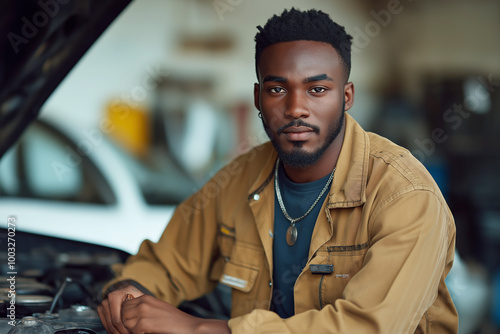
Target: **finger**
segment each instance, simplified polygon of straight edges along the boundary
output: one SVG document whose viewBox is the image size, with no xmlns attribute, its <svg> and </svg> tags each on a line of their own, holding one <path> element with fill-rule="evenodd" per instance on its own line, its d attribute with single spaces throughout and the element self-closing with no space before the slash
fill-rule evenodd
<svg viewBox="0 0 500 334">
<path fill-rule="evenodd" d="M 136 327 L 141 316 L 140 310 L 136 306 L 141 302 L 135 299 L 126 301 L 122 304 L 121 312 L 121 316 L 122 322 L 124 327 L 135 334 L 136 332 Z"/>
<path fill-rule="evenodd" d="M 106 331 L 107 332 L 109 332 L 109 327 L 107 322 L 107 318 L 105 314 L 103 303 L 107 303 L 107 300 L 105 300 L 98 306 L 97 311 L 98 315 L 102 324 Z"/>
<path fill-rule="evenodd" d="M 113 326 L 110 313 L 109 306 L 109 301 L 106 299 L 98 308 L 98 314 L 104 327 L 105 327 L 107 333 L 116 334 L 121 334 L 121 332 L 119 331 L 114 327 Z"/>
<path fill-rule="evenodd" d="M 122 303 L 120 313 L 121 311 L 121 318 L 123 322 L 135 318 L 139 315 L 140 311 L 140 309 L 136 307 L 142 302 L 142 297 L 137 297 L 139 298 L 134 298 L 127 300 L 126 300 Z M 125 326 L 125 327 L 130 328 L 129 326 Z"/>
<path fill-rule="evenodd" d="M 124 295 L 119 293 L 110 293 L 108 296 L 108 309 L 109 315 L 107 318 L 108 324 L 113 334 L 131 334 L 124 326 L 121 317 L 121 309 L 124 298 Z"/>
</svg>

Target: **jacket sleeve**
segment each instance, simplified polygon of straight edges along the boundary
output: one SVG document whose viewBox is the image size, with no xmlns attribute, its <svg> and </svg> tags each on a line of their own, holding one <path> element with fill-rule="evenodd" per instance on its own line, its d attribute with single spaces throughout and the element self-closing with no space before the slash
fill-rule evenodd
<svg viewBox="0 0 500 334">
<path fill-rule="evenodd" d="M 448 208 L 435 194 L 429 191 L 418 190 L 388 199 L 379 212 L 373 212 L 369 223 L 370 246 L 366 254 L 362 268 L 345 287 L 343 297 L 319 310 L 312 310 L 297 314 L 287 319 L 281 319 L 275 313 L 264 310 L 254 310 L 249 314 L 230 320 L 229 324 L 233 333 L 304 333 L 308 332 L 331 333 L 387 333 L 392 334 L 413 333 L 424 313 L 433 303 L 437 297 L 439 288 L 443 288 L 445 275 L 451 268 L 454 251 L 454 225 Z"/>
<path fill-rule="evenodd" d="M 216 198 L 214 190 L 218 186 L 213 179 L 195 194 L 179 205 L 175 211 L 173 216 L 157 243 L 147 240 L 143 241 L 137 254 L 130 257 L 122 267 L 118 269 L 118 277 L 106 285 L 103 290 L 105 291 L 119 282 L 129 280 L 135 281 L 148 290 L 155 296 L 176 306 L 185 300 L 195 299 L 214 289 L 217 281 L 209 279 L 213 264 L 218 255 L 217 237 Z"/>
</svg>

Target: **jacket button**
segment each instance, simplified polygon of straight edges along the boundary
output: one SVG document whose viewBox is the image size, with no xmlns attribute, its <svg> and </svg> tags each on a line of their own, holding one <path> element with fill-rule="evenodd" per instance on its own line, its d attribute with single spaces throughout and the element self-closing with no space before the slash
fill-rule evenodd
<svg viewBox="0 0 500 334">
<path fill-rule="evenodd" d="M 253 197 L 254 200 L 257 201 L 260 199 L 260 195 L 258 194 L 254 194 Z"/>
</svg>

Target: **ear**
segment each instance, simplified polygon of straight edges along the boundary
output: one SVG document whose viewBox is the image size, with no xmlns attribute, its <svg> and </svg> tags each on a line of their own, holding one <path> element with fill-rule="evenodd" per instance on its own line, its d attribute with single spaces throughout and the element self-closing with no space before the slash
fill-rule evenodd
<svg viewBox="0 0 500 334">
<path fill-rule="evenodd" d="M 344 95 L 345 107 L 345 111 L 349 110 L 353 105 L 354 101 L 354 95 L 355 91 L 354 88 L 354 84 L 351 82 L 349 82 L 345 84 L 344 89 Z"/>
<path fill-rule="evenodd" d="M 254 105 L 257 110 L 261 111 L 260 106 L 260 85 L 257 83 L 255 83 L 254 86 Z"/>
</svg>

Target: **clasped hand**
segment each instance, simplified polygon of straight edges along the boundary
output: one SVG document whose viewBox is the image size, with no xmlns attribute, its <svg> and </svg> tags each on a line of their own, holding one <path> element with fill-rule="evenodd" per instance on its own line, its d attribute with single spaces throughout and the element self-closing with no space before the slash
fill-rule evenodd
<svg viewBox="0 0 500 334">
<path fill-rule="evenodd" d="M 227 322 L 219 320 L 209 320 L 198 318 L 181 311 L 170 304 L 149 295 L 145 295 L 133 286 L 127 286 L 127 287 L 111 292 L 98 308 L 98 313 L 102 323 L 108 333 L 116 334 L 175 333 L 230 333 Z M 126 298 L 130 294 L 133 298 Z"/>
</svg>

